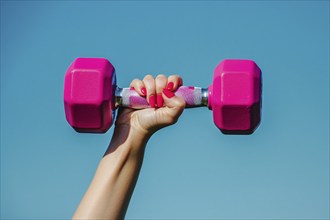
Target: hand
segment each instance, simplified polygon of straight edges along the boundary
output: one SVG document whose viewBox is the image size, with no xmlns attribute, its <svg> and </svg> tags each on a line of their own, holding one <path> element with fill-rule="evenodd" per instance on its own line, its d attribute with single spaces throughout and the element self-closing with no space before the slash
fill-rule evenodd
<svg viewBox="0 0 330 220">
<path fill-rule="evenodd" d="M 135 186 L 143 160 L 144 150 L 148 140 L 153 133 L 164 127 L 175 123 L 183 111 L 185 106 L 185 101 L 181 98 L 175 96 L 173 92 L 182 84 L 182 79 L 176 75 L 171 76 L 167 78 L 163 75 L 158 75 L 155 79 L 148 74 L 142 81 L 137 79 L 133 80 L 131 85 L 141 96 L 145 96 L 151 108 L 137 110 L 126 108 L 121 108 L 119 110 L 112 139 L 106 152 L 102 159 L 92 182 L 80 204 L 73 218 L 78 219 L 124 219 L 127 208 Z"/>
<path fill-rule="evenodd" d="M 155 78 L 150 75 L 146 75 L 143 80 L 136 79 L 129 85 L 139 94 L 146 97 L 151 108 L 137 110 L 125 108 L 121 108 L 118 112 L 118 116 L 116 122 L 116 127 L 125 126 L 129 126 L 131 132 L 133 132 L 143 136 L 150 136 L 158 130 L 164 127 L 175 124 L 185 107 L 185 101 L 180 97 L 175 96 L 173 92 L 180 86 L 182 85 L 182 79 L 178 75 L 174 75 L 167 77 L 163 75 L 159 75 Z"/>
</svg>

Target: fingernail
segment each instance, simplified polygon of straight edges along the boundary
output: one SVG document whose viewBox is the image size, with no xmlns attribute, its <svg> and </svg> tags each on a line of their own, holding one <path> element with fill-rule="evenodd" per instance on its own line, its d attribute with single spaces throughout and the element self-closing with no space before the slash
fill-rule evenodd
<svg viewBox="0 0 330 220">
<path fill-rule="evenodd" d="M 141 93 L 144 95 L 146 95 L 146 88 L 144 87 L 142 88 L 141 89 Z"/>
<path fill-rule="evenodd" d="M 150 95 L 149 100 L 149 105 L 153 108 L 155 108 L 155 104 L 157 103 L 155 103 L 156 99 L 155 101 L 155 95 Z"/>
<path fill-rule="evenodd" d="M 173 91 L 174 83 L 173 82 L 169 82 L 167 86 L 167 89 L 171 91 L 172 89 Z"/>
<path fill-rule="evenodd" d="M 135 90 L 134 87 L 130 87 L 130 90 Z"/>
<path fill-rule="evenodd" d="M 166 97 L 171 98 L 174 96 L 174 93 L 167 89 L 163 89 L 163 93 L 164 93 Z"/>
<path fill-rule="evenodd" d="M 163 99 L 162 94 L 157 94 L 157 106 L 158 108 L 163 107 L 164 100 Z"/>
</svg>

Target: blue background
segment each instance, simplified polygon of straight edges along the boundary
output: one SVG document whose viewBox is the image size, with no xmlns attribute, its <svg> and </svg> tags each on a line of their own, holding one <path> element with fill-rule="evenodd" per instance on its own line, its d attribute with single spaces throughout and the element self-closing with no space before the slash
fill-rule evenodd
<svg viewBox="0 0 330 220">
<path fill-rule="evenodd" d="M 169 74 L 178 73 L 183 77 L 185 84 L 205 87 L 210 84 L 214 68 L 224 58 L 243 58 L 254 59 L 263 71 L 263 107 L 262 124 L 252 136 L 227 136 L 220 133 L 213 123 L 211 112 L 204 108 L 186 110 L 176 125 L 162 130 L 153 136 L 148 145 L 142 170 L 126 216 L 130 218 L 200 218 L 235 219 L 239 218 L 284 219 L 329 219 L 329 1 L 211 1 L 109 2 L 47 1 L 43 2 L 1 1 L 1 218 L 70 218 L 86 190 L 113 133 L 113 128 L 104 135 L 78 134 L 66 123 L 63 107 L 63 78 L 67 67 L 77 57 L 107 57 L 116 67 L 119 86 L 127 86 L 134 77 L 142 78 L 147 72 L 155 76 L 159 73 Z"/>
</svg>

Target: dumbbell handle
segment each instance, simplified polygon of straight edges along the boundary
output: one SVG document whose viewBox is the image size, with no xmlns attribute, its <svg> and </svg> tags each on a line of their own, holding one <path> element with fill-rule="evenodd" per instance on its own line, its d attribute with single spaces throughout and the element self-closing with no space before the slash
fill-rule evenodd
<svg viewBox="0 0 330 220">
<path fill-rule="evenodd" d="M 208 106 L 208 89 L 198 87 L 188 86 L 181 86 L 173 93 L 177 96 L 181 97 L 185 100 L 186 104 L 186 108 L 192 108 L 197 107 Z M 145 97 L 140 96 L 134 89 L 115 87 L 115 102 L 116 107 L 120 106 L 125 107 L 136 109 L 151 108 L 147 101 Z"/>
</svg>

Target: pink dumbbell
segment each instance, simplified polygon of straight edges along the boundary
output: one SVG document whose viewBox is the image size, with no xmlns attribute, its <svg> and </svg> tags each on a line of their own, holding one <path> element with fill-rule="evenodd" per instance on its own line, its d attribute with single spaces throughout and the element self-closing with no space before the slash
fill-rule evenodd
<svg viewBox="0 0 330 220">
<path fill-rule="evenodd" d="M 146 99 L 128 88 L 119 88 L 116 84 L 116 78 L 114 66 L 107 59 L 101 58 L 77 58 L 70 66 L 67 71 L 65 76 L 64 91 L 64 102 L 66 118 L 70 125 L 78 132 L 101 133 L 105 133 L 112 125 L 115 114 L 115 109 L 120 106 L 138 109 L 150 107 Z M 213 79 L 213 84 L 206 89 L 197 87 L 185 86 L 181 86 L 175 91 L 175 95 L 183 97 L 188 108 L 206 106 L 213 111 L 213 117 L 215 125 L 225 134 L 252 134 L 260 123 L 261 103 L 261 71 L 254 61 L 248 60 L 223 60 L 215 69 Z"/>
</svg>

